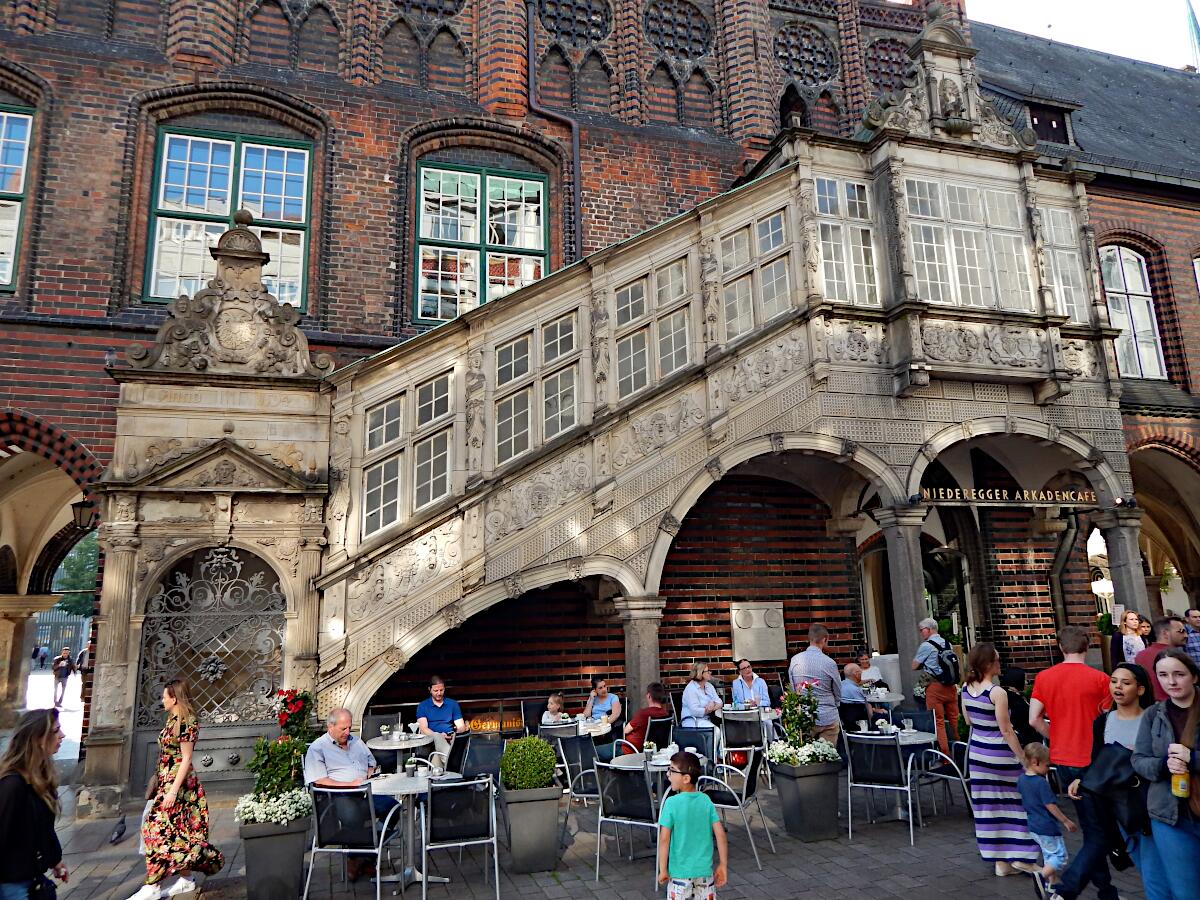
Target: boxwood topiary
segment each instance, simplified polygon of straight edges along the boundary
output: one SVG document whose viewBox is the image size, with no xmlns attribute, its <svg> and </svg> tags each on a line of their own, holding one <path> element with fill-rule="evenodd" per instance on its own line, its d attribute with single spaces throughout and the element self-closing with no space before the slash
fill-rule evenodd
<svg viewBox="0 0 1200 900">
<path fill-rule="evenodd" d="M 522 790 L 546 788 L 553 784 L 556 761 L 555 751 L 547 741 L 535 736 L 529 736 L 509 742 L 501 758 L 501 781 L 506 790 Z"/>
</svg>

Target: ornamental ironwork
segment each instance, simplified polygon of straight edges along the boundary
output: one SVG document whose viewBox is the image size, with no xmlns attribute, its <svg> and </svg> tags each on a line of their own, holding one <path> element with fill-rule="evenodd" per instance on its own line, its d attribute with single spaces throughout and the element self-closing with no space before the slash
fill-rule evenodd
<svg viewBox="0 0 1200 900">
<path fill-rule="evenodd" d="M 653 0 L 645 9 L 644 20 L 645 33 L 650 43 L 664 54 L 683 59 L 697 59 L 708 53 L 712 40 L 712 27 L 699 8 L 686 0 Z"/>
<path fill-rule="evenodd" d="M 818 28 L 800 23 L 793 23 L 783 27 L 775 36 L 774 45 L 775 56 L 781 68 L 800 84 L 817 85 L 828 82 L 836 76 L 839 67 L 836 47 Z"/>
<path fill-rule="evenodd" d="M 604 0 L 540 0 L 539 13 L 543 26 L 557 40 L 574 48 L 579 48 L 602 41 L 610 33 L 612 25 L 612 9 Z"/>
<path fill-rule="evenodd" d="M 867 76 L 878 92 L 885 92 L 900 90 L 912 62 L 907 53 L 908 47 L 904 42 L 891 38 L 881 38 L 868 45 L 865 64 Z"/>
<path fill-rule="evenodd" d="M 212 725 L 231 725 L 274 721 L 273 699 L 281 679 L 286 600 L 273 570 L 260 557 L 232 548 L 223 547 L 199 550 L 178 561 L 156 587 L 146 605 L 138 683 L 137 727 L 148 728 L 162 725 L 161 688 L 176 676 L 188 681 L 200 722 Z"/>
</svg>

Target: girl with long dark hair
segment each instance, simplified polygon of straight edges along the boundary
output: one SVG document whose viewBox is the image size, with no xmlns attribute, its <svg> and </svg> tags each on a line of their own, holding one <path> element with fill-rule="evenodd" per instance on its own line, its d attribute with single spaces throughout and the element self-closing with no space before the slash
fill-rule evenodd
<svg viewBox="0 0 1200 900">
<path fill-rule="evenodd" d="M 62 861 L 62 850 L 53 826 L 59 809 L 58 787 L 53 758 L 63 740 L 57 708 L 29 710 L 21 716 L 0 764 L 0 900 L 27 900 L 44 886 L 46 870 L 53 870 L 54 876 L 66 884 L 69 872 Z"/>
</svg>

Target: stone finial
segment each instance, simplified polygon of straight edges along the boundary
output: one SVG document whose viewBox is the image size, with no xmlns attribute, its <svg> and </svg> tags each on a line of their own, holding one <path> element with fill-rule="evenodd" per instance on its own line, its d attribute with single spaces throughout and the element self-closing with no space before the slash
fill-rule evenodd
<svg viewBox="0 0 1200 900">
<path fill-rule="evenodd" d="M 131 364 L 138 369 L 274 376 L 318 376 L 333 370 L 333 361 L 327 354 L 310 355 L 305 335 L 298 326 L 301 314 L 294 307 L 280 303 L 262 284 L 262 269 L 271 259 L 262 249 L 261 239 L 250 229 L 254 217 L 244 209 L 234 214 L 234 227 L 225 232 L 209 251 L 217 264 L 217 273 L 207 286 L 192 297 L 183 295 L 170 303 L 166 321 L 161 325 L 153 347 L 134 342 L 126 353 Z"/>
</svg>

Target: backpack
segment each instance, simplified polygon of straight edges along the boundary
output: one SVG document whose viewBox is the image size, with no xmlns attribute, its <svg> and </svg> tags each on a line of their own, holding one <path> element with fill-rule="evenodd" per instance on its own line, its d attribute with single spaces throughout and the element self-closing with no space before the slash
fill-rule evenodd
<svg viewBox="0 0 1200 900">
<path fill-rule="evenodd" d="M 935 648 L 937 661 L 941 669 L 940 674 L 929 673 L 939 683 L 945 685 L 957 685 L 961 679 L 961 671 L 958 656 L 949 642 L 942 638 L 943 644 L 939 646 L 932 637 L 925 642 L 930 644 Z"/>
</svg>

